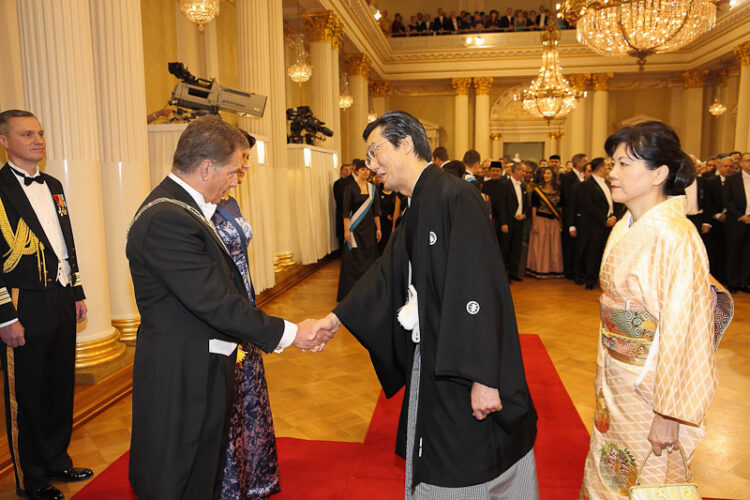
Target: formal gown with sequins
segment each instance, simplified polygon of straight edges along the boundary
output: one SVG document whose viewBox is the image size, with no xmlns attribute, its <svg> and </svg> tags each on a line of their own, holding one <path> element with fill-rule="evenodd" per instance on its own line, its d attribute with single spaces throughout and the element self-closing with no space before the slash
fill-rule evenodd
<svg viewBox="0 0 750 500">
<path fill-rule="evenodd" d="M 278 464 L 275 436 L 261 350 L 246 343 L 238 355 L 238 361 L 235 367 L 235 391 L 230 416 L 225 464 L 221 475 L 218 498 L 223 500 L 262 499 L 280 491 Z M 217 211 L 212 219 L 219 235 L 229 251 L 242 275 L 251 301 L 255 306 L 255 296 L 249 270 L 249 264 L 246 245 L 252 237 L 251 225 L 243 218 L 236 200 L 230 197 L 219 203 Z M 239 233 L 238 228 L 242 229 L 243 235 Z"/>
</svg>

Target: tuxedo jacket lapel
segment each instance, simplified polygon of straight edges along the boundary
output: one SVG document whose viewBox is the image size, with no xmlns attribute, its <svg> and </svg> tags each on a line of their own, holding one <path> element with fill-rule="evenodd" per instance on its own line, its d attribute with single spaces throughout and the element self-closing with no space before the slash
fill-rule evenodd
<svg viewBox="0 0 750 500">
<path fill-rule="evenodd" d="M 26 223 L 30 229 L 39 239 L 44 245 L 46 249 L 53 251 L 52 247 L 37 217 L 31 204 L 16 178 L 16 174 L 10 171 L 11 167 L 7 163 L 0 171 L 0 182 L 2 182 L 3 188 L 7 194 L 8 198 L 20 216 Z"/>
</svg>

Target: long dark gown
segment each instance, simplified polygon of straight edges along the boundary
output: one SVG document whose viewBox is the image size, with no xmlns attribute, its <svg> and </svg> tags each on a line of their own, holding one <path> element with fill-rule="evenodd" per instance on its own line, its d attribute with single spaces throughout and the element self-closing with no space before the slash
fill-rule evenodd
<svg viewBox="0 0 750 500">
<path fill-rule="evenodd" d="M 359 279 L 379 256 L 380 252 L 377 241 L 374 217 L 381 217 L 379 198 L 376 190 L 373 202 L 361 221 L 354 230 L 353 234 L 357 244 L 357 248 L 349 248 L 348 243 L 343 246 L 337 300 L 342 300 Z M 356 182 L 347 186 L 344 192 L 343 213 L 344 218 L 350 218 L 368 198 L 368 194 L 362 194 L 359 186 Z"/>
<path fill-rule="evenodd" d="M 261 351 L 249 343 L 242 346 L 244 357 L 235 364 L 235 393 L 230 415 L 225 464 L 222 472 L 218 499 L 262 499 L 280 491 L 278 464 L 275 436 Z M 237 228 L 218 209 L 212 219 L 219 235 L 227 248 L 241 273 L 250 299 L 255 306 L 255 296 L 250 275 L 247 253 Z M 230 197 L 218 204 L 242 229 L 248 243 L 252 237 L 252 227 L 243 217 L 236 201 Z"/>
<path fill-rule="evenodd" d="M 393 220 L 399 215 L 394 213 L 396 207 L 395 205 L 398 198 L 398 193 L 394 191 L 387 194 L 381 189 L 378 189 L 378 193 L 381 212 L 381 230 L 382 236 L 378 245 L 381 255 L 391 235 L 393 227 Z M 389 220 L 388 216 L 392 217 Z"/>
</svg>

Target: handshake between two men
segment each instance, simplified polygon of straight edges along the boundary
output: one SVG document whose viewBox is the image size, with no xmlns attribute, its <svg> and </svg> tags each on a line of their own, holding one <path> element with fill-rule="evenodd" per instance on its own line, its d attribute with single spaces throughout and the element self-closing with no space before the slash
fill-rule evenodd
<svg viewBox="0 0 750 500">
<path fill-rule="evenodd" d="M 324 350 L 327 344 L 334 336 L 340 327 L 341 323 L 337 316 L 330 312 L 326 317 L 317 320 L 311 319 L 307 319 L 297 324 L 297 333 L 293 345 L 303 351 L 309 350 L 313 352 L 320 352 Z"/>
</svg>

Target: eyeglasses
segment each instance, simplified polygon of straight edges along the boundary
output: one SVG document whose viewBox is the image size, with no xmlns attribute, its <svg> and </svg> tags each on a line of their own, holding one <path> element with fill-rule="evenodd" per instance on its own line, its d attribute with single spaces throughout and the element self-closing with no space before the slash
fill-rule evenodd
<svg viewBox="0 0 750 500">
<path fill-rule="evenodd" d="M 388 142 L 388 140 L 385 140 L 380 143 L 368 149 L 366 155 L 365 164 L 370 169 L 374 168 L 371 166 L 376 159 L 375 157 L 382 146 Z"/>
</svg>

